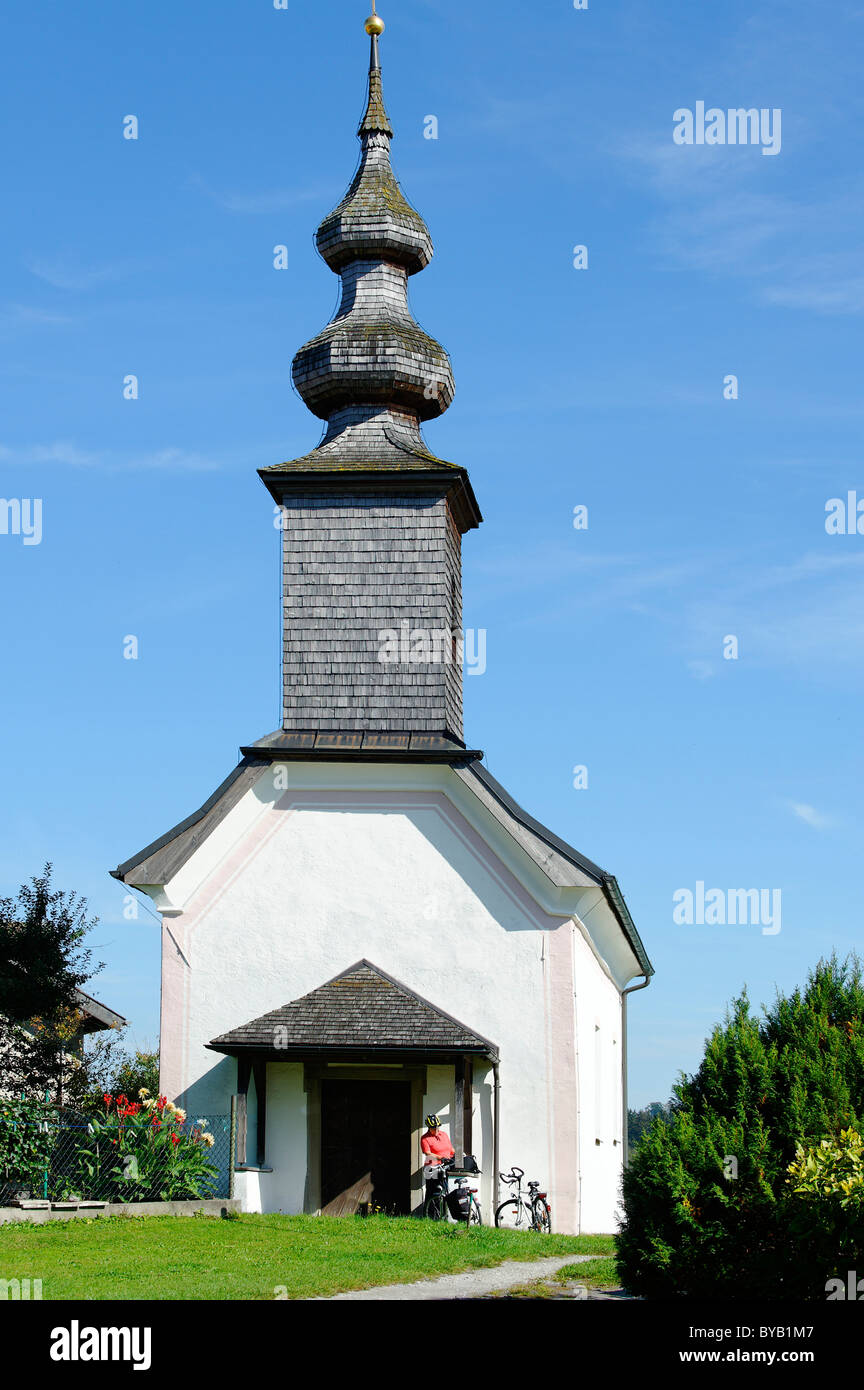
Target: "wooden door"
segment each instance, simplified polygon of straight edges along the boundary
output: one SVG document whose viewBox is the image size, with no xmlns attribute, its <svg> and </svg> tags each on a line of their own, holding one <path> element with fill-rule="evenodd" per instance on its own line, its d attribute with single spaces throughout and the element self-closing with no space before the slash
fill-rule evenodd
<svg viewBox="0 0 864 1390">
<path fill-rule="evenodd" d="M 329 1215 L 355 1214 L 361 1206 L 379 1207 L 388 1213 L 407 1214 L 410 1210 L 411 1140 L 410 1117 L 410 1083 L 403 1081 L 340 1081 L 326 1079 L 321 1085 L 321 1211 Z"/>
</svg>

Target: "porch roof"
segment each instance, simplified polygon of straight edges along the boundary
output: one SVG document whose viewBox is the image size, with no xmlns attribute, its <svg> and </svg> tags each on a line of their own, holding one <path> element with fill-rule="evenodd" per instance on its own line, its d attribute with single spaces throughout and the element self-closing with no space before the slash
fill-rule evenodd
<svg viewBox="0 0 864 1390">
<path fill-rule="evenodd" d="M 301 1055 L 365 1054 L 428 1055 L 479 1054 L 498 1060 L 496 1046 L 364 958 L 310 993 L 218 1037 L 207 1044 L 210 1049 L 230 1055 L 266 1052 L 276 1058 Z"/>
</svg>

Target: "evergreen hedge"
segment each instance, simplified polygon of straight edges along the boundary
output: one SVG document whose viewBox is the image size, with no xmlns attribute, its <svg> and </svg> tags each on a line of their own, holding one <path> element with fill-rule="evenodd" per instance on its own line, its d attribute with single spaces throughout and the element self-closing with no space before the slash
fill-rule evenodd
<svg viewBox="0 0 864 1390">
<path fill-rule="evenodd" d="M 864 1264 L 864 1168 L 859 1161 L 864 1105 L 864 984 L 859 960 L 854 955 L 845 962 L 821 961 L 803 988 L 777 1000 L 761 1019 L 753 1016 L 745 991 L 710 1037 L 700 1069 L 677 1085 L 670 1115 L 657 1119 L 636 1147 L 623 1179 L 624 1222 L 618 1245 L 618 1275 L 629 1292 L 651 1298 L 826 1298 L 826 1282 Z"/>
</svg>

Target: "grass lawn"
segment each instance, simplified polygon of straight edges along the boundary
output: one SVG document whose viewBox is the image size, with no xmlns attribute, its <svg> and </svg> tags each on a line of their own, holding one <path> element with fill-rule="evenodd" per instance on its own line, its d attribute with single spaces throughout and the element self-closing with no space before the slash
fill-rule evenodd
<svg viewBox="0 0 864 1390">
<path fill-rule="evenodd" d="M 614 1255 L 593 1259 L 583 1263 L 562 1267 L 553 1278 L 560 1284 L 577 1283 L 590 1288 L 604 1289 L 621 1287 L 617 1271 Z"/>
<path fill-rule="evenodd" d="M 612 1236 L 547 1236 L 482 1227 L 469 1230 L 453 1225 L 406 1218 L 336 1218 L 245 1214 L 235 1221 L 212 1217 L 115 1217 L 0 1226 L 0 1278 L 41 1279 L 43 1300 L 272 1300 L 275 1296 L 300 1299 L 499 1264 L 506 1259 L 529 1259 L 574 1253 L 606 1255 L 613 1247 Z"/>
<path fill-rule="evenodd" d="M 621 1287 L 613 1252 L 581 1263 L 565 1266 L 544 1280 L 520 1286 L 492 1296 L 500 1298 L 553 1299 L 562 1297 L 562 1293 L 568 1293 L 571 1297 L 574 1286 L 582 1286 L 589 1289 L 607 1290 Z M 614 1249 L 614 1239 L 610 1237 L 595 1237 L 594 1242 L 608 1240 Z"/>
</svg>

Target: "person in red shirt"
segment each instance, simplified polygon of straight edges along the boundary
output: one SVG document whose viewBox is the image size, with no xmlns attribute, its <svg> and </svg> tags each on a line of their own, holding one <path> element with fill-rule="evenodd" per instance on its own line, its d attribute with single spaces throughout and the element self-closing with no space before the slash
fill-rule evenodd
<svg viewBox="0 0 864 1390">
<path fill-rule="evenodd" d="M 430 1169 L 438 1166 L 445 1159 L 454 1159 L 455 1153 L 451 1141 L 441 1127 L 441 1120 L 437 1114 L 429 1114 L 425 1120 L 427 1127 L 426 1133 L 421 1137 L 421 1149 L 424 1155 L 424 1174 L 428 1174 Z M 426 1185 L 426 1194 L 430 1196 L 430 1181 L 427 1176 Z M 432 1183 L 437 1183 L 437 1179 L 433 1179 Z"/>
</svg>

